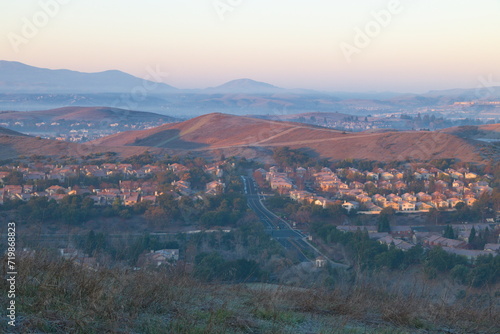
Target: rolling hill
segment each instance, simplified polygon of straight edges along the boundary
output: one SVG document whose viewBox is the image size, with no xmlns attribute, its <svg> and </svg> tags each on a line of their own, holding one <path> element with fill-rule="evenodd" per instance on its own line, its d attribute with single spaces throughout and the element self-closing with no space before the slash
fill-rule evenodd
<svg viewBox="0 0 500 334">
<path fill-rule="evenodd" d="M 440 132 L 417 131 L 411 132 L 343 133 L 339 131 L 297 123 L 274 121 L 222 114 L 208 114 L 181 123 L 169 124 L 148 130 L 123 132 L 96 140 L 91 144 L 99 146 L 146 146 L 178 151 L 221 152 L 227 155 L 237 155 L 264 160 L 269 159 L 274 147 L 287 146 L 298 149 L 304 149 L 310 154 L 319 158 L 342 159 L 362 159 L 388 161 L 413 159 L 426 160 L 441 158 L 456 158 L 463 161 L 480 162 L 484 160 L 479 153 L 479 145 L 454 135 Z"/>
<path fill-rule="evenodd" d="M 119 120 L 124 121 L 140 121 L 144 122 L 151 121 L 173 122 L 177 119 L 168 116 L 147 112 L 135 111 L 106 107 L 66 107 L 54 109 L 25 112 L 9 111 L 0 113 L 0 120 L 22 120 L 45 121 L 71 120 L 101 122 L 114 122 Z"/>
</svg>

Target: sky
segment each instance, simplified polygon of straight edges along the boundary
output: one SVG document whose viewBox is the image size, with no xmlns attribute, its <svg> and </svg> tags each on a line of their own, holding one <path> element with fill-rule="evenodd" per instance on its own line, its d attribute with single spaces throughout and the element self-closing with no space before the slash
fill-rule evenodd
<svg viewBox="0 0 500 334">
<path fill-rule="evenodd" d="M 233 79 L 249 78 L 287 88 L 304 88 L 328 91 L 389 91 L 422 93 L 434 89 L 476 88 L 482 85 L 500 85 L 500 0 L 384 0 L 308 0 L 131 0 L 0 0 L 0 59 L 20 62 L 39 67 L 94 72 L 115 69 L 145 78 L 151 68 L 162 69 L 162 81 L 179 88 L 202 88 L 216 86 Z"/>
</svg>

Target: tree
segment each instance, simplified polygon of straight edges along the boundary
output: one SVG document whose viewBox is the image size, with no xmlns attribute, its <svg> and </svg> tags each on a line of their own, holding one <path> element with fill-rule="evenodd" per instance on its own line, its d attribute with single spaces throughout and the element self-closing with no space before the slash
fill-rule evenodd
<svg viewBox="0 0 500 334">
<path fill-rule="evenodd" d="M 443 235 L 443 237 L 450 239 L 455 239 L 455 234 L 453 229 L 451 225 L 447 225 L 445 228 Z"/>
<path fill-rule="evenodd" d="M 390 232 L 390 221 L 393 216 L 394 216 L 395 212 L 394 208 L 388 207 L 383 209 L 379 215 L 378 220 L 378 232 Z"/>
<path fill-rule="evenodd" d="M 473 226 L 470 233 L 468 240 L 469 244 L 473 244 L 475 242 L 476 236 L 476 231 L 474 227 L 475 226 Z"/>
</svg>

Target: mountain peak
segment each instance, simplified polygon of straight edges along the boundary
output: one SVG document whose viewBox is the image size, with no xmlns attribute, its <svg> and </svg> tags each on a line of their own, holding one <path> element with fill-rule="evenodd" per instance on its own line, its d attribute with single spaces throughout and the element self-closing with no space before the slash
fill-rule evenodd
<svg viewBox="0 0 500 334">
<path fill-rule="evenodd" d="M 208 90 L 220 92 L 233 93 L 274 93 L 281 90 L 281 88 L 275 86 L 264 82 L 260 82 L 252 79 L 246 78 L 242 78 L 227 82 L 219 86 L 211 88 L 208 88 Z"/>
</svg>

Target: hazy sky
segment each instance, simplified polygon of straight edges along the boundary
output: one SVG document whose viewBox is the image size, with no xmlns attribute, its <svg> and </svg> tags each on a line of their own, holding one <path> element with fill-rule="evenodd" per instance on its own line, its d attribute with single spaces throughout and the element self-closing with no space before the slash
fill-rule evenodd
<svg viewBox="0 0 500 334">
<path fill-rule="evenodd" d="M 358 0 L 354 1 L 336 0 L 116 0 L 26 0 L 22 1 L 0 0 L 0 59 L 20 61 L 33 66 L 68 69 L 89 72 L 117 69 L 139 76 L 145 76 L 149 67 L 158 67 L 170 75 L 163 81 L 180 88 L 201 88 L 218 85 L 233 79 L 250 78 L 288 88 L 304 88 L 353 91 L 402 91 L 423 92 L 429 90 L 461 87 L 474 88 L 481 84 L 479 78 L 493 77 L 493 84 L 500 85 L 500 0 L 404 0 L 398 1 Z M 382 14 L 378 24 L 372 12 L 391 11 L 390 17 Z M 370 36 L 360 37 L 358 32 L 367 30 Z"/>
</svg>

